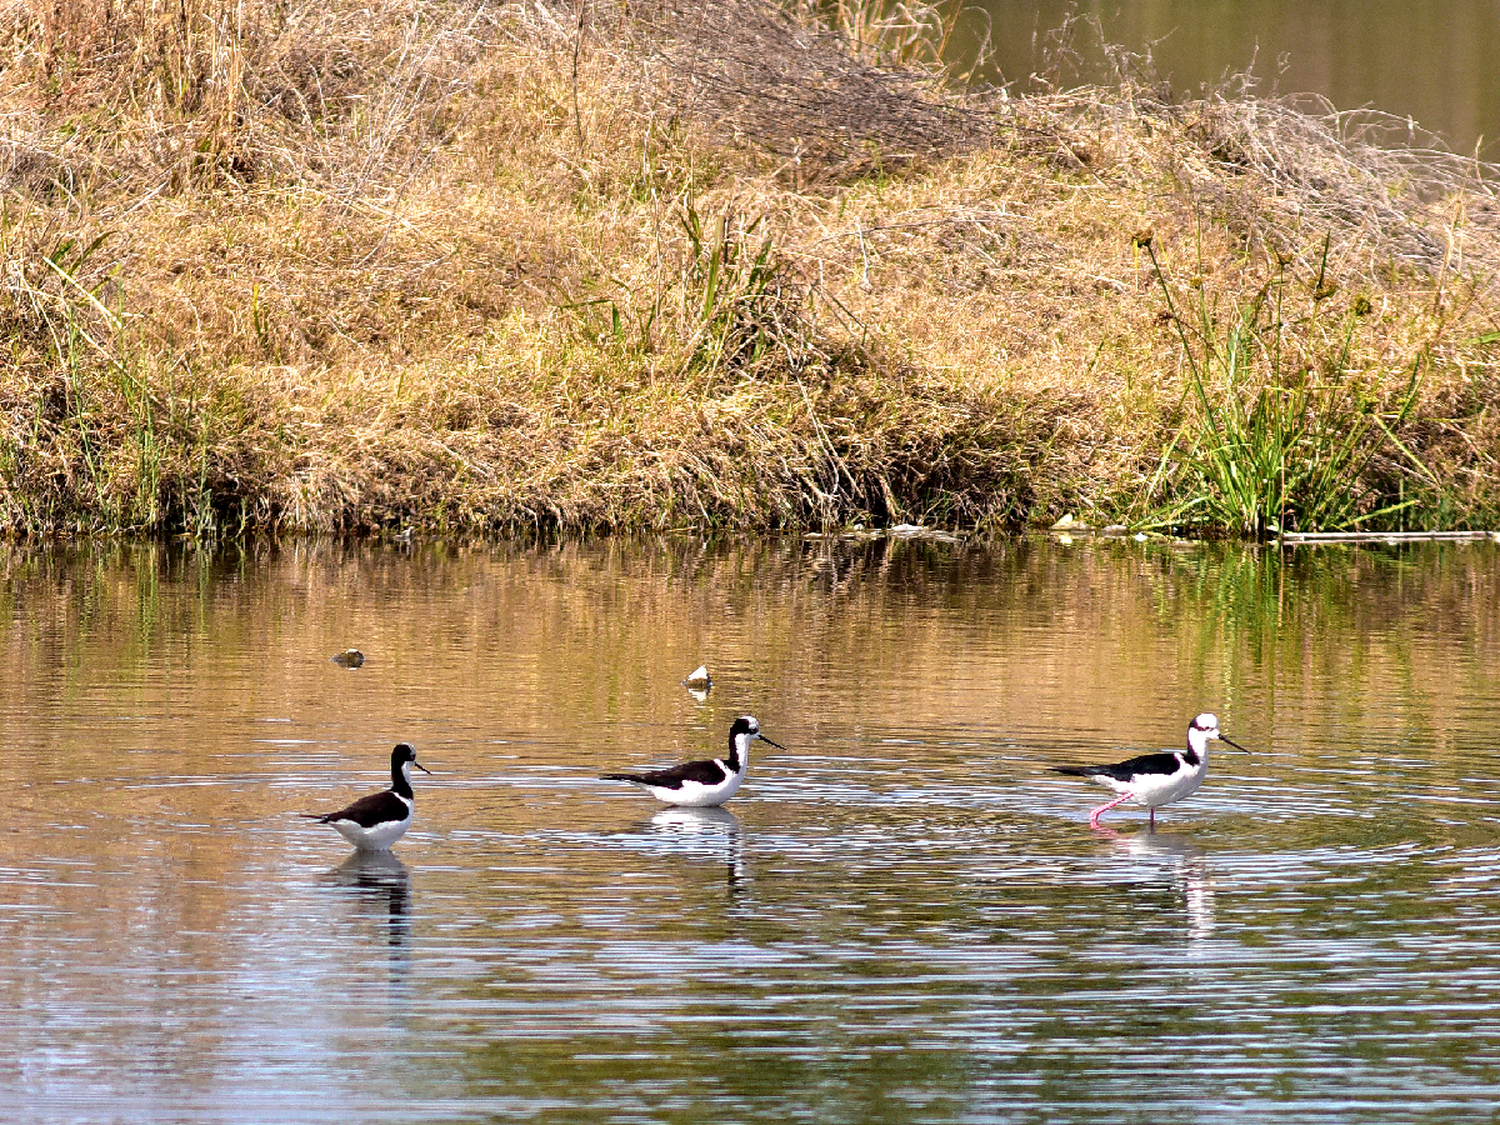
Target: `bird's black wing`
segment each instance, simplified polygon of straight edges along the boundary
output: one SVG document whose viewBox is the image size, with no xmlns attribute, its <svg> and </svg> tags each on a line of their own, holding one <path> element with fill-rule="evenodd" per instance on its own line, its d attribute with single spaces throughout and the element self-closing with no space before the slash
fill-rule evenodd
<svg viewBox="0 0 1500 1125">
<path fill-rule="evenodd" d="M 332 823 L 338 821 L 351 821 L 363 827 L 369 827 L 377 824 L 405 819 L 410 807 L 389 789 L 360 799 L 339 811 L 322 815 L 312 814 L 320 823 Z"/>
<path fill-rule="evenodd" d="M 1170 775 L 1180 769 L 1180 762 L 1176 754 L 1164 751 L 1135 757 L 1119 763 L 1095 766 L 1072 766 L 1052 767 L 1054 772 L 1083 777 L 1108 777 L 1118 781 L 1127 782 L 1141 775 L 1152 774 Z"/>
<path fill-rule="evenodd" d="M 617 773 L 602 775 L 602 779 L 627 781 L 649 786 L 671 789 L 681 789 L 686 782 L 696 782 L 706 786 L 721 784 L 730 774 L 719 761 L 705 760 L 692 762 L 661 770 L 635 774 Z"/>
</svg>

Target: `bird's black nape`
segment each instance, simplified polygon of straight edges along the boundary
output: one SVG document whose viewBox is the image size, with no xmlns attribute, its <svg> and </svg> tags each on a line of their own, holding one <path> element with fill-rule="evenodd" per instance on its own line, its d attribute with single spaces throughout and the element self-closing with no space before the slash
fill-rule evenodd
<svg viewBox="0 0 1500 1125">
<path fill-rule="evenodd" d="M 431 772 L 418 761 L 415 749 L 411 744 L 402 742 L 396 745 L 392 753 L 392 767 L 393 773 L 399 773 L 404 765 L 408 763 L 425 773 Z"/>
</svg>

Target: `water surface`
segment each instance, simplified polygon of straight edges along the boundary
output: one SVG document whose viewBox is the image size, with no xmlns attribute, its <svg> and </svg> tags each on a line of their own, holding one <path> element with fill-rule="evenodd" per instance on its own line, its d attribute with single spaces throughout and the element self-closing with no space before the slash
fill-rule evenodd
<svg viewBox="0 0 1500 1125">
<path fill-rule="evenodd" d="M 1146 71 L 1167 79 L 1179 95 L 1197 96 L 1204 86 L 1221 87 L 1236 75 L 1253 74 L 1260 92 L 1321 95 L 1340 111 L 1372 109 L 1398 119 L 1411 118 L 1417 127 L 1410 135 L 1392 134 L 1391 141 L 1426 143 L 1426 133 L 1435 131 L 1453 151 L 1468 154 L 1478 145 L 1486 159 L 1494 160 L 1500 132 L 1500 9 L 1493 0 L 1321 0 L 1299 3 L 1271 0 L 1205 3 L 1198 0 L 967 0 L 950 49 L 961 67 L 971 66 L 980 36 L 987 31 L 994 55 L 982 77 L 1027 89 L 1033 73 L 1061 86 L 1110 78 L 1100 40 L 1154 65 Z"/>
<path fill-rule="evenodd" d="M 786 541 L 713 544 L 676 540 L 549 547 L 284 544 L 219 550 L 110 545 L 0 555 L 0 712 L 11 782 L 0 852 L 0 1098 L 11 1121 L 618 1121 L 622 1122 L 1393 1121 L 1487 1118 L 1500 1098 L 1500 770 L 1496 766 L 1500 551 L 1492 544 L 1273 550 L 1158 544 Z M 1253 754 L 1217 749 L 1203 790 L 1159 815 L 1156 835 L 1123 806 L 1092 833 L 1087 811 L 1108 795 L 1045 768 L 1177 745 L 1192 714 L 1206 708 Z M 733 716 L 747 711 L 788 751 L 759 746 L 742 793 L 719 813 L 664 812 L 644 794 L 594 775 L 719 752 Z M 332 831 L 298 818 L 382 786 L 392 743 L 418 746 L 418 824 L 388 857 L 356 858 Z M 717 682 L 703 701 L 678 682 L 703 661 Z M 353 672 L 327 659 L 354 644 L 369 658 Z"/>
</svg>

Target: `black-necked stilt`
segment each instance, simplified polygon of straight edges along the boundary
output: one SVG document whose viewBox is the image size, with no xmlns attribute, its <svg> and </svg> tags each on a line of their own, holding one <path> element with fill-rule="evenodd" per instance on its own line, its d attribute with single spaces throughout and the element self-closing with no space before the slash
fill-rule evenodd
<svg viewBox="0 0 1500 1125">
<path fill-rule="evenodd" d="M 751 741 L 758 738 L 779 749 L 785 748 L 762 734 L 757 719 L 747 715 L 735 719 L 729 734 L 729 753 L 723 758 L 691 762 L 666 769 L 635 774 L 615 773 L 602 775 L 602 779 L 628 781 L 644 788 L 662 802 L 678 806 L 704 808 L 719 806 L 735 794 L 744 780 L 748 762 L 748 749 Z"/>
<path fill-rule="evenodd" d="M 392 785 L 388 789 L 363 797 L 341 810 L 326 814 L 301 814 L 306 817 L 331 826 L 360 851 L 381 851 L 387 849 L 406 832 L 412 823 L 414 812 L 414 796 L 410 779 L 412 766 L 429 773 L 417 760 L 414 748 L 405 742 L 394 746 L 391 758 Z"/>
<path fill-rule="evenodd" d="M 356 648 L 350 648 L 345 651 L 330 657 L 330 661 L 342 667 L 350 669 L 356 669 L 362 666 L 365 661 L 365 655 Z"/>
<path fill-rule="evenodd" d="M 1114 790 L 1120 797 L 1093 810 L 1090 815 L 1090 826 L 1098 829 L 1100 815 L 1122 803 L 1132 801 L 1147 806 L 1152 830 L 1155 809 L 1185 798 L 1198 789 L 1206 775 L 1209 741 L 1220 740 L 1242 751 L 1249 752 L 1221 733 L 1216 715 L 1202 712 L 1194 718 L 1187 731 L 1188 748 L 1184 751 L 1166 751 L 1134 757 L 1121 763 L 1098 766 L 1074 766 L 1052 767 L 1055 772 L 1084 777 Z"/>
</svg>

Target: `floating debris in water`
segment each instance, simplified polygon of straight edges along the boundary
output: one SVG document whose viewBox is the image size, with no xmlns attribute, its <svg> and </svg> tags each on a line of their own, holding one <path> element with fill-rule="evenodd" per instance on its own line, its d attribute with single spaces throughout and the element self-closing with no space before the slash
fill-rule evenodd
<svg viewBox="0 0 1500 1125">
<path fill-rule="evenodd" d="M 706 697 L 712 686 L 712 680 L 706 665 L 701 665 L 680 682 L 697 698 L 701 701 Z"/>
<path fill-rule="evenodd" d="M 350 648 L 345 651 L 330 657 L 330 661 L 343 668 L 354 669 L 361 667 L 365 661 L 365 655 L 356 648 Z"/>
<path fill-rule="evenodd" d="M 959 535 L 949 532 L 916 524 L 900 523 L 884 529 L 867 529 L 857 524 L 852 527 L 830 532 L 815 531 L 804 533 L 803 538 L 812 541 L 832 540 L 837 541 L 863 542 L 881 539 L 927 541 L 946 544 L 960 544 L 963 540 Z"/>
</svg>

